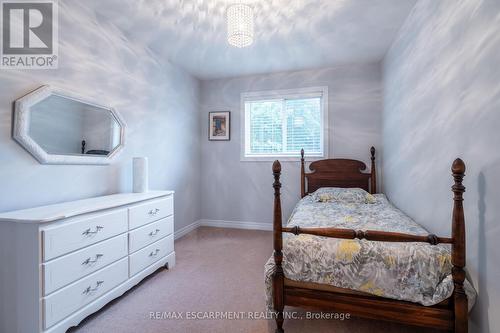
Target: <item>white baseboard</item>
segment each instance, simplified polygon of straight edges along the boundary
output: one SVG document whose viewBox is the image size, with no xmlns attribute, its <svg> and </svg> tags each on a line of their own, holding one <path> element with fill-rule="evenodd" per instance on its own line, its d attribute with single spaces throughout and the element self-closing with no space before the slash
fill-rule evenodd
<svg viewBox="0 0 500 333">
<path fill-rule="evenodd" d="M 242 229 L 251 230 L 264 230 L 269 231 L 273 230 L 273 225 L 270 223 L 264 223 L 244 221 L 235 221 L 213 220 L 203 219 L 199 221 L 201 226 L 228 228 Z"/>
<path fill-rule="evenodd" d="M 174 239 L 177 239 L 185 235 L 201 226 L 211 227 L 228 228 L 240 229 L 251 230 L 259 230 L 272 231 L 274 226 L 270 223 L 265 223 L 242 221 L 233 221 L 217 220 L 201 219 L 190 224 L 174 232 Z"/>
<path fill-rule="evenodd" d="M 174 238 L 175 240 L 183 236 L 196 229 L 200 226 L 200 221 L 202 220 L 198 220 L 174 232 Z"/>
</svg>

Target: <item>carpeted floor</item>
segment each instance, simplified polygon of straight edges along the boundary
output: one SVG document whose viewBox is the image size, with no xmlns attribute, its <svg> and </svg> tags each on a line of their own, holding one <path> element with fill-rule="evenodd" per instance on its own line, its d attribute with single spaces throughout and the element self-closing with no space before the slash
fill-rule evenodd
<svg viewBox="0 0 500 333">
<path fill-rule="evenodd" d="M 187 316 L 194 317 L 193 312 L 216 312 L 222 311 L 239 312 L 257 312 L 257 315 L 265 310 L 264 297 L 263 265 L 272 253 L 272 232 L 201 227 L 175 242 L 177 266 L 169 271 L 161 269 L 121 297 L 109 304 L 100 311 L 87 318 L 77 327 L 70 329 L 71 332 L 161 333 L 253 332 L 274 332 L 275 325 L 273 320 L 252 320 L 248 319 L 230 320 L 202 319 L 187 319 Z M 337 320 L 291 320 L 285 320 L 284 328 L 286 333 L 299 332 L 373 333 L 412 332 L 436 332 L 387 323 L 357 319 L 341 321 Z M 150 312 L 175 312 L 183 319 L 165 318 L 161 313 L 158 319 L 150 319 Z M 299 309 L 286 308 L 291 312 Z"/>
</svg>

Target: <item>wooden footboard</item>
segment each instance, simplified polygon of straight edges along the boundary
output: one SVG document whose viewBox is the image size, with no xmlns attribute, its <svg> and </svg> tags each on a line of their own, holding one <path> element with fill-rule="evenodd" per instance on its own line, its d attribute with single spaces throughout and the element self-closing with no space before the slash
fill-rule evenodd
<svg viewBox="0 0 500 333">
<path fill-rule="evenodd" d="M 454 195 L 454 205 L 452 217 L 452 233 L 451 238 L 432 235 L 422 236 L 400 233 L 332 228 L 301 228 L 297 226 L 291 228 L 282 226 L 280 188 L 281 165 L 279 161 L 275 161 L 272 167 L 274 179 L 274 215 L 273 219 L 275 272 L 273 278 L 273 296 L 277 327 L 276 332 L 283 332 L 283 311 L 285 305 L 327 310 L 346 311 L 352 315 L 367 318 L 384 320 L 420 326 L 450 330 L 455 332 L 466 333 L 468 329 L 468 311 L 467 298 L 463 286 L 465 278 L 465 227 L 463 205 L 463 195 L 465 188 L 462 183 L 465 172 L 465 163 L 460 159 L 456 159 L 451 168 L 454 181 L 452 188 Z M 434 245 L 441 243 L 452 244 L 452 275 L 454 283 L 454 291 L 450 300 L 443 305 L 428 307 L 414 303 L 399 301 L 380 297 L 341 293 L 330 290 L 312 289 L 306 285 L 285 286 L 285 278 L 282 266 L 282 232 L 292 233 L 296 235 L 305 234 L 334 238 L 353 239 L 366 239 L 372 241 L 397 242 L 424 242 Z M 302 196 L 321 187 L 333 186 L 340 187 L 360 187 L 368 190 L 368 182 L 371 176 L 370 187 L 373 194 L 375 190 L 375 150 L 372 146 L 371 153 L 372 167 L 371 174 L 362 174 L 365 164 L 360 161 L 340 159 L 332 159 L 313 162 L 310 167 L 313 172 L 309 174 L 304 173 L 304 154 L 302 151 L 301 180 L 301 192 Z"/>
<path fill-rule="evenodd" d="M 289 287 L 285 285 L 285 301 L 286 305 L 299 307 L 313 310 L 330 311 L 340 313 L 349 313 L 353 316 L 382 321 L 405 323 L 405 324 L 423 327 L 430 327 L 441 330 L 453 330 L 453 310 L 448 306 L 438 306 L 440 305 L 426 307 L 419 304 L 374 296 L 368 296 L 327 291 L 298 287 Z"/>
</svg>

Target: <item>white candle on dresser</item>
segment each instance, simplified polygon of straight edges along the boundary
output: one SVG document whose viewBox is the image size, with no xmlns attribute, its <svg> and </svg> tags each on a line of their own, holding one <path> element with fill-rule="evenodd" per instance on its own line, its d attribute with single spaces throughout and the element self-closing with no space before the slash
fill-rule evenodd
<svg viewBox="0 0 500 333">
<path fill-rule="evenodd" d="M 147 157 L 133 157 L 133 192 L 137 193 L 148 192 L 148 182 L 149 184 L 148 175 L 148 161 Z"/>
</svg>

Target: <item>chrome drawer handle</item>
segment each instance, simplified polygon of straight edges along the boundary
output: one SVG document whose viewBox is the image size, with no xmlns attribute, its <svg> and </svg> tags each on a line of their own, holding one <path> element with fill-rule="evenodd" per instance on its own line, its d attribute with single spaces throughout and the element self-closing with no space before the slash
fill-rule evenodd
<svg viewBox="0 0 500 333">
<path fill-rule="evenodd" d="M 149 234 L 149 236 L 150 236 L 152 237 L 157 235 L 160 231 L 160 229 L 156 229 L 155 231 L 151 231 Z"/>
<path fill-rule="evenodd" d="M 93 261 L 90 257 L 86 259 L 86 260 L 82 262 L 82 265 L 86 265 L 96 263 L 102 256 L 103 258 L 103 254 L 97 254 L 96 253 L 95 258 Z"/>
<path fill-rule="evenodd" d="M 89 228 L 82 233 L 82 235 L 86 235 L 86 236 L 94 234 L 96 234 L 103 229 L 104 229 L 104 227 L 99 225 L 95 227 L 95 231 L 91 231 L 91 228 Z"/>
<path fill-rule="evenodd" d="M 157 208 L 155 209 L 153 211 L 153 209 L 148 212 L 149 215 L 152 216 L 154 216 L 161 210 Z"/>
<path fill-rule="evenodd" d="M 83 294 L 89 294 L 98 290 L 100 286 L 105 282 L 103 281 L 98 281 L 97 280 L 96 285 L 93 289 L 91 286 L 89 286 L 83 291 Z"/>
<path fill-rule="evenodd" d="M 156 249 L 156 250 L 151 252 L 149 255 L 150 257 L 154 257 L 157 256 L 160 251 L 160 249 Z"/>
</svg>

